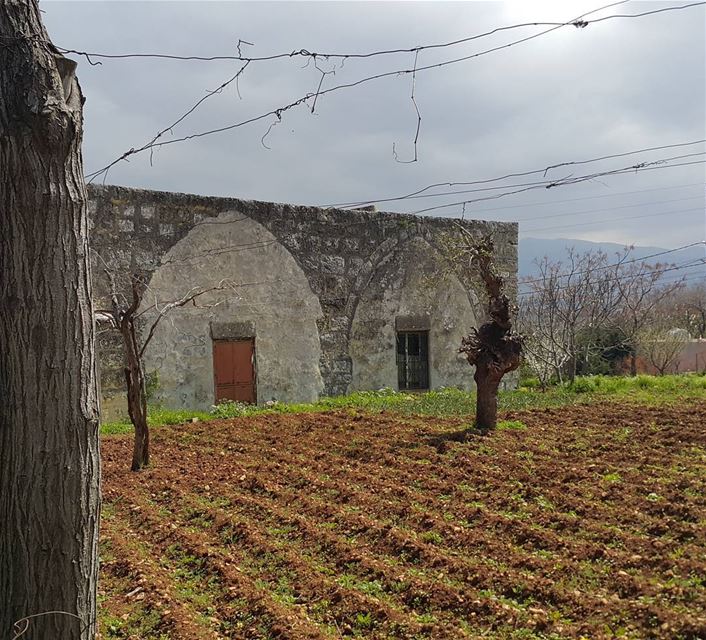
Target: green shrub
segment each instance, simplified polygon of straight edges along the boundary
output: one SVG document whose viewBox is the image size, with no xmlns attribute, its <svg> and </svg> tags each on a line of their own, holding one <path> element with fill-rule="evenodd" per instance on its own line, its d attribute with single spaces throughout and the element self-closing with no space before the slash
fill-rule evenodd
<svg viewBox="0 0 706 640">
<path fill-rule="evenodd" d="M 592 377 L 578 377 L 571 383 L 567 386 L 575 393 L 589 393 L 595 390 L 595 386 Z"/>
<path fill-rule="evenodd" d="M 213 418 L 219 418 L 223 419 L 239 417 L 253 413 L 253 405 L 248 405 L 248 404 L 231 400 L 223 400 L 212 407 L 210 414 Z"/>
<path fill-rule="evenodd" d="M 132 432 L 134 428 L 132 424 L 129 420 L 124 419 L 116 421 L 103 423 L 100 428 L 101 435 L 118 435 Z"/>
<path fill-rule="evenodd" d="M 206 420 L 210 418 L 210 414 L 205 412 L 186 409 L 171 410 L 158 406 L 148 408 L 148 423 L 150 427 L 154 426 L 173 425 L 179 424 L 190 421 L 196 418 L 200 420 Z"/>
<path fill-rule="evenodd" d="M 535 377 L 528 377 L 524 378 L 521 378 L 519 383 L 521 387 L 529 389 L 536 389 L 541 388 L 541 384 L 539 378 Z"/>
<path fill-rule="evenodd" d="M 621 378 L 608 376 L 597 376 L 597 380 L 601 382 L 596 384 L 597 390 L 600 390 L 601 393 L 612 394 L 617 392 L 621 385 Z"/>
</svg>

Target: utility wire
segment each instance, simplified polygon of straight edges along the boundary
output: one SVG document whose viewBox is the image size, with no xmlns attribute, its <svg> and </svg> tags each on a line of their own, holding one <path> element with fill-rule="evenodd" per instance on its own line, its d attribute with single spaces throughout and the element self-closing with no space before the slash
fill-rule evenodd
<svg viewBox="0 0 706 640">
<path fill-rule="evenodd" d="M 697 196 L 645 203 L 639 203 L 624 205 L 601 209 L 593 209 L 576 211 L 564 212 L 557 214 L 519 218 L 513 218 L 512 221 L 521 223 L 531 221 L 558 218 L 564 218 L 569 216 L 582 215 L 592 213 L 599 213 L 632 208 L 649 206 L 694 200 L 704 200 L 704 195 Z M 672 212 L 666 211 L 667 214 Z"/>
<path fill-rule="evenodd" d="M 511 209 L 534 207 L 547 206 L 597 199 L 618 197 L 626 195 L 633 195 L 668 190 L 686 188 L 695 186 L 706 187 L 706 183 L 699 182 L 693 183 L 630 191 L 616 192 L 612 193 L 559 200 L 536 202 L 530 202 L 513 205 L 509 205 L 502 207 L 485 208 L 477 213 L 483 215 L 489 212 L 500 211 Z"/>
<path fill-rule="evenodd" d="M 642 274 L 626 274 L 610 278 L 606 278 L 606 281 L 613 282 L 619 282 L 623 280 L 635 279 L 648 276 L 659 275 L 669 272 L 678 271 L 699 266 L 706 264 L 706 259 L 701 258 L 679 265 L 671 266 L 658 269 L 652 269 Z M 518 297 L 533 295 L 537 295 L 538 291 L 533 290 L 517 292 Z M 571 286 L 560 286 L 555 289 L 560 292 L 571 288 Z M 591 269 L 583 272 L 585 273 L 594 271 L 599 269 Z M 520 282 L 520 285 L 527 283 Z M 619 264 L 611 266 L 621 266 Z"/>
<path fill-rule="evenodd" d="M 506 31 L 529 27 L 554 27 L 549 31 L 570 25 L 580 29 L 592 24 L 614 19 L 638 18 L 669 11 L 681 10 L 705 4 L 703 1 L 674 7 L 670 7 L 634 14 L 615 14 L 586 21 L 580 19 L 592 13 L 628 2 L 630 0 L 622 0 L 605 6 L 582 15 L 568 22 L 526 22 L 495 28 L 489 31 L 447 42 L 404 48 L 389 49 L 358 53 L 313 52 L 303 48 L 298 50 L 261 56 L 223 55 L 204 56 L 200 55 L 184 55 L 160 53 L 134 53 L 114 54 L 85 51 L 55 46 L 57 50 L 63 54 L 72 54 L 86 57 L 90 64 L 95 65 L 92 59 L 107 59 L 111 60 L 130 59 L 159 59 L 181 61 L 221 61 L 260 62 L 290 58 L 333 59 L 344 61 L 350 59 L 364 59 L 397 54 L 412 54 L 424 51 L 453 47 Z M 242 44 L 252 44 L 239 40 L 238 47 Z"/>
<path fill-rule="evenodd" d="M 313 114 L 317 101 L 320 96 L 335 90 L 341 89 L 347 86 L 355 86 L 362 83 L 363 81 L 359 81 L 350 85 L 340 85 L 329 90 L 322 91 L 321 87 L 326 75 L 331 72 L 320 71 L 322 73 L 319 84 L 314 94 L 310 94 L 290 104 L 262 117 L 268 117 L 268 115 L 275 115 L 276 121 L 270 125 L 263 139 L 265 138 L 275 124 L 281 122 L 283 112 L 302 104 L 313 95 L 313 103 L 311 109 Z M 87 175 L 86 179 L 91 182 L 102 173 L 107 172 L 113 164 L 125 159 L 131 155 L 150 149 L 150 163 L 152 159 L 153 149 L 158 146 L 162 146 L 166 142 L 158 142 L 159 138 L 166 132 L 171 130 L 172 125 L 159 132 L 152 140 L 138 149 L 132 148 L 123 154 L 114 162 L 95 173 Z M 520 40 L 512 43 L 476 54 L 469 57 L 477 57 L 481 55 L 532 39 L 566 25 L 566 23 L 557 24 L 547 31 Z M 217 92 L 219 92 L 229 84 L 234 81 L 236 81 L 251 61 L 246 60 L 244 65 L 235 76 L 223 83 Z M 206 98 L 202 98 L 177 120 L 175 124 L 182 122 L 189 115 L 195 111 Z M 412 93 L 412 100 L 415 106 L 419 120 L 418 121 L 417 132 L 414 143 L 415 147 L 415 162 L 417 157 L 416 152 L 416 148 L 421 118 L 414 96 L 414 87 Z M 225 129 L 221 129 L 185 137 L 181 140 L 173 140 L 168 142 L 184 141 L 194 137 L 199 137 L 213 133 L 218 133 L 234 127 L 228 127 Z M 629 0 L 622 0 L 584 14 L 576 18 L 577 21 L 586 16 L 608 7 L 623 4 Z M 417 66 L 417 61 L 419 53 L 419 48 L 415 54 L 415 60 L 414 67 L 411 72 L 413 79 L 416 78 Z M 432 68 L 453 63 L 448 61 L 439 65 L 426 66 L 424 69 Z M 318 70 L 317 60 L 317 55 L 306 52 L 313 59 Z M 582 21 L 581 25 L 575 24 L 575 26 L 585 27 L 588 23 Z M 90 57 L 85 55 L 90 64 L 101 64 L 92 62 Z M 377 76 L 382 77 L 392 74 L 388 73 Z M 377 78 L 373 77 L 363 80 L 368 81 Z M 239 40 L 238 45 L 239 50 L 242 41 Z"/>
<path fill-rule="evenodd" d="M 566 23 L 548 22 L 527 22 L 496 28 L 486 32 L 448 42 L 425 45 L 409 48 L 399 48 L 360 53 L 311 52 L 304 48 L 286 53 L 280 53 L 263 56 L 217 55 L 210 56 L 190 55 L 182 55 L 159 53 L 142 53 L 110 54 L 77 50 L 55 46 L 63 54 L 73 54 L 86 57 L 92 65 L 92 59 L 162 59 L 180 61 L 226 61 L 257 62 L 270 61 L 288 58 L 321 58 L 326 60 L 335 59 L 344 61 L 350 59 L 363 59 L 396 54 L 412 54 L 421 51 L 452 47 L 493 35 L 500 32 L 522 28 L 542 26 L 564 26 Z"/>
<path fill-rule="evenodd" d="M 168 140 L 150 142 L 138 148 L 133 147 L 104 167 L 85 176 L 89 183 L 106 172 L 116 164 L 129 157 L 147 150 L 194 139 L 226 132 L 272 117 L 276 118 L 275 123 L 282 121 L 282 114 L 311 100 L 316 100 L 322 96 L 345 89 L 356 87 L 372 81 L 389 77 L 397 77 L 408 74 L 416 74 L 422 71 L 436 69 L 472 59 L 534 39 L 547 34 L 557 29 L 570 25 L 584 28 L 591 22 L 583 20 L 584 17 L 618 4 L 624 4 L 627 0 L 622 0 L 585 13 L 572 20 L 530 36 L 466 56 L 424 66 L 415 66 L 411 69 L 400 69 L 373 75 L 348 83 L 343 83 L 327 89 L 321 89 L 320 84 L 315 93 L 309 93 L 285 105 L 262 114 L 228 125 Z M 686 5 L 636 14 L 631 17 L 641 17 L 670 10 L 684 9 L 695 6 L 706 4 L 706 2 L 699 2 Z"/>
<path fill-rule="evenodd" d="M 245 62 L 237 72 L 214 90 L 208 91 L 206 95 L 202 97 L 191 107 L 187 111 L 171 124 L 166 127 L 157 133 L 148 144 L 147 147 L 151 149 L 154 144 L 165 134 L 169 132 L 187 118 L 192 113 L 197 110 L 199 106 L 212 96 L 219 94 L 228 86 L 234 82 L 238 82 L 239 79 L 245 71 L 250 62 Z M 152 164 L 152 155 L 150 155 L 150 164 Z"/>
<path fill-rule="evenodd" d="M 646 171 L 704 164 L 704 160 L 672 164 L 665 164 L 673 160 L 681 158 L 681 155 L 670 158 L 665 158 L 653 161 L 639 163 L 629 166 L 575 177 L 571 176 L 554 181 L 546 181 L 522 186 L 521 184 L 507 185 L 501 188 L 517 187 L 521 188 L 492 195 L 429 207 L 414 211 L 413 214 L 420 214 L 452 207 L 462 207 L 479 202 L 498 199 L 537 189 L 547 189 L 594 180 L 598 178 L 613 175 L 621 175 Z M 704 152 L 695 155 L 704 155 Z M 485 191 L 490 189 L 481 189 Z"/>
<path fill-rule="evenodd" d="M 690 283 L 698 282 L 703 283 L 704 276 L 700 274 L 691 274 L 685 275 L 680 277 L 679 279 L 678 275 L 676 279 L 665 278 L 664 283 L 666 284 L 680 280 L 684 283 L 692 282 Z"/>
<path fill-rule="evenodd" d="M 162 59 L 180 61 L 226 61 L 255 62 L 271 61 L 288 58 L 310 58 L 335 59 L 343 61 L 350 59 L 365 59 L 383 56 L 401 54 L 413 54 L 423 51 L 453 47 L 494 35 L 501 32 L 529 27 L 562 27 L 571 24 L 581 29 L 589 24 L 573 24 L 585 16 L 607 8 L 626 3 L 630 0 L 623 0 L 605 6 L 578 17 L 572 22 L 526 22 L 500 27 L 481 33 L 446 42 L 405 48 L 387 49 L 361 53 L 313 52 L 303 48 L 302 49 L 262 56 L 222 55 L 207 56 L 191 55 L 180 55 L 160 53 L 142 53 L 110 54 L 95 52 L 89 52 L 55 46 L 62 54 L 73 54 L 86 57 L 92 65 L 92 59 Z M 239 40 L 238 47 L 242 44 L 251 44 Z M 633 17 L 628 15 L 619 15 L 620 18 Z M 608 20 L 613 17 L 607 16 Z"/>
<path fill-rule="evenodd" d="M 699 241 L 693 243 L 651 254 L 642 257 L 601 266 L 586 270 L 582 270 L 571 273 L 557 274 L 553 277 L 560 278 L 578 275 L 607 269 L 637 262 L 643 262 L 649 259 L 673 253 L 697 246 L 701 245 L 706 247 L 706 241 Z M 538 279 L 525 279 L 521 280 L 520 284 L 531 284 L 541 282 L 545 279 L 540 278 Z"/>
<path fill-rule="evenodd" d="M 595 224 L 601 224 L 619 221 L 632 220 L 653 217 L 661 217 L 667 215 L 682 215 L 687 213 L 700 212 L 704 212 L 704 206 L 700 207 L 671 211 L 665 211 L 654 213 L 631 216 L 616 216 L 611 218 L 578 223 L 573 223 L 565 225 L 556 225 L 540 227 L 532 227 L 528 229 L 523 229 L 523 231 L 539 231 L 561 229 L 587 226 Z"/>
<path fill-rule="evenodd" d="M 354 202 L 344 202 L 324 205 L 328 208 L 355 208 L 385 202 L 389 202 L 412 199 L 419 197 L 432 197 L 473 192 L 471 191 L 456 191 L 422 195 L 435 188 L 444 187 L 452 188 L 458 186 L 468 186 L 486 184 L 503 181 L 512 178 L 523 177 L 542 173 L 545 177 L 550 170 L 564 167 L 577 166 L 623 157 L 645 153 L 706 143 L 706 138 L 688 142 L 657 146 L 602 156 L 583 160 L 562 162 L 531 170 L 515 172 L 492 178 L 469 181 L 447 182 L 431 184 L 410 193 L 400 196 L 373 199 Z"/>
</svg>

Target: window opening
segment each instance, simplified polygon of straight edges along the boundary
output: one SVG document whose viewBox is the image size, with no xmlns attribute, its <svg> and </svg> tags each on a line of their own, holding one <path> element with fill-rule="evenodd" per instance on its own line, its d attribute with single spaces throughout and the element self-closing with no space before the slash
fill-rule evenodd
<svg viewBox="0 0 706 640">
<path fill-rule="evenodd" d="M 429 389 L 429 364 L 428 332 L 397 332 L 397 352 L 398 384 L 399 390 L 418 390 Z"/>
</svg>

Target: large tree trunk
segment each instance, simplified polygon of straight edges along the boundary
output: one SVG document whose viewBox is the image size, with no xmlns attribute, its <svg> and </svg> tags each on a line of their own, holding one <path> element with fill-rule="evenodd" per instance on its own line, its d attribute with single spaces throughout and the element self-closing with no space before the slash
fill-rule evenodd
<svg viewBox="0 0 706 640">
<path fill-rule="evenodd" d="M 495 429 L 497 422 L 497 403 L 498 389 L 503 376 L 519 367 L 522 353 L 522 337 L 513 331 L 510 301 L 504 291 L 505 285 L 504 279 L 496 270 L 494 262 L 494 246 L 490 236 L 478 241 L 465 232 L 461 235 L 466 248 L 471 256 L 471 261 L 484 285 L 488 300 L 487 308 L 489 319 L 468 336 L 463 338 L 459 351 L 465 354 L 469 363 L 475 367 L 474 379 L 477 387 L 476 417 L 475 428 L 485 431 Z"/>
<path fill-rule="evenodd" d="M 86 640 L 95 636 L 99 499 L 98 409 L 87 236 L 86 197 L 80 148 L 82 135 L 82 95 L 72 72 L 76 64 L 56 55 L 42 26 L 36 0 L 0 0 L 0 638 L 14 638 L 13 623 L 28 616 L 37 616 L 14 628 L 19 631 L 27 627 L 22 639 Z"/>
<path fill-rule="evenodd" d="M 484 431 L 490 430 L 495 428 L 497 424 L 497 403 L 498 391 L 501 379 L 497 374 L 488 367 L 486 363 L 478 363 L 474 374 L 474 378 L 477 387 L 476 406 L 476 418 L 475 425 L 477 429 Z"/>
</svg>

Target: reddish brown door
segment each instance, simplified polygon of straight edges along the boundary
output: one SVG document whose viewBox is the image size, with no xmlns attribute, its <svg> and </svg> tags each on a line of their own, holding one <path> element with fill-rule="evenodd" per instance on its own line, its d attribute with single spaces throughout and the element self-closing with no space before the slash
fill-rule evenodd
<svg viewBox="0 0 706 640">
<path fill-rule="evenodd" d="M 230 400 L 249 403 L 256 403 L 254 339 L 244 339 L 240 340 L 219 340 L 213 342 L 213 353 L 216 403 L 225 400 Z"/>
</svg>

